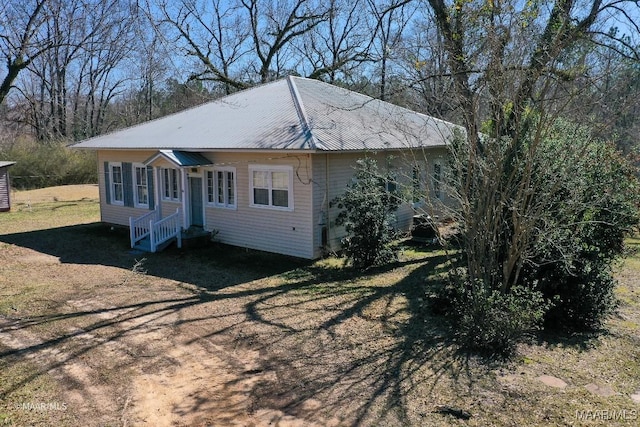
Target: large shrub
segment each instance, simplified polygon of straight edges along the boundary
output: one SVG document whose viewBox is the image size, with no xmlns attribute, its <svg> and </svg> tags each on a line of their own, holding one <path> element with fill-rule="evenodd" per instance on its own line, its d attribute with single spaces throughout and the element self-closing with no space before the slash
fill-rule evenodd
<svg viewBox="0 0 640 427">
<path fill-rule="evenodd" d="M 369 158 L 357 160 L 357 167 L 354 177 L 343 194 L 332 201 L 332 205 L 342 209 L 335 221 L 336 225 L 345 227 L 346 236 L 342 241 L 343 250 L 355 268 L 364 269 L 389 262 L 395 258 L 396 254 L 392 246 L 395 235 L 393 227 L 393 213 L 398 207 L 397 196 L 388 191 L 387 187 L 388 177 L 379 171 L 376 161 Z"/>
<path fill-rule="evenodd" d="M 534 244 L 534 254 L 525 271 L 525 280 L 537 286 L 547 298 L 554 301 L 554 305 L 546 317 L 546 327 L 580 330 L 598 328 L 616 306 L 614 290 L 616 284 L 612 271 L 612 263 L 623 254 L 625 237 L 639 222 L 639 188 L 635 170 L 616 150 L 613 145 L 591 138 L 586 129 L 560 121 L 553 128 L 543 144 L 538 166 L 540 187 L 548 192 L 546 213 L 540 220 L 540 233 Z"/>
<path fill-rule="evenodd" d="M 473 348 L 500 346 L 507 352 L 514 347 L 512 342 L 536 324 L 539 313 L 544 313 L 545 327 L 580 329 L 597 328 L 615 308 L 613 264 L 623 252 L 625 236 L 637 225 L 640 196 L 638 182 L 633 169 L 616 151 L 612 145 L 593 138 L 586 128 L 561 120 L 548 125 L 531 118 L 531 130 L 514 141 L 507 138 L 483 141 L 482 157 L 470 158 L 464 140 L 457 139 L 452 146 L 454 195 L 457 191 L 460 208 L 458 219 L 461 225 L 465 268 L 453 275 L 458 287 L 453 293 L 458 309 L 453 312 L 464 341 Z M 534 311 L 536 315 L 521 323 L 520 309 Z M 515 316 L 515 322 L 507 323 L 499 314 L 502 310 Z M 530 298 L 535 304 L 529 307 L 523 298 Z"/>
</svg>

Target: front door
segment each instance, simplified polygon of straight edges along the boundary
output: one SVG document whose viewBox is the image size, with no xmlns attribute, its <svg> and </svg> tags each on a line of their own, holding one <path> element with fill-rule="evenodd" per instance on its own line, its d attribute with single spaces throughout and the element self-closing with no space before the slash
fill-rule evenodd
<svg viewBox="0 0 640 427">
<path fill-rule="evenodd" d="M 203 206 L 202 183 L 202 178 L 198 177 L 190 177 L 189 180 L 190 213 L 190 225 L 202 227 L 204 225 L 203 216 Z"/>
</svg>

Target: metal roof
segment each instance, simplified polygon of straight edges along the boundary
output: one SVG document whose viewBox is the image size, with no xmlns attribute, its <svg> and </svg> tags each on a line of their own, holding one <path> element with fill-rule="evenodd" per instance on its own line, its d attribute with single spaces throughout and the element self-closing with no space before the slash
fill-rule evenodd
<svg viewBox="0 0 640 427">
<path fill-rule="evenodd" d="M 170 161 L 180 167 L 190 167 L 210 165 L 212 164 L 211 160 L 198 153 L 173 150 L 159 150 L 157 154 L 156 154 L 143 163 L 147 165 L 152 163 L 159 158 L 162 157 Z"/>
<path fill-rule="evenodd" d="M 11 161 L 0 161 L 0 168 L 8 167 L 13 165 L 17 162 Z"/>
<path fill-rule="evenodd" d="M 374 150 L 445 145 L 455 125 L 351 91 L 319 81 L 298 77 L 288 78 L 254 87 L 178 113 L 83 141 L 73 146 L 77 148 L 98 149 L 156 149 L 197 151 L 241 149 L 256 150 L 310 150 L 329 151 Z"/>
</svg>

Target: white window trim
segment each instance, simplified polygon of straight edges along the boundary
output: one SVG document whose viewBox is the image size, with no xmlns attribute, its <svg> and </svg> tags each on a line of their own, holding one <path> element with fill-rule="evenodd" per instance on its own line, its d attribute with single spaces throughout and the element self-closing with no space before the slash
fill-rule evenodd
<svg viewBox="0 0 640 427">
<path fill-rule="evenodd" d="M 124 183 L 124 171 L 123 167 L 122 162 L 108 162 L 109 172 L 110 200 L 112 205 L 124 206 L 124 190 L 125 192 Z M 115 189 L 116 184 L 114 180 L 114 176 L 113 169 L 115 167 L 119 167 L 121 172 L 120 176 L 122 181 L 118 184 L 122 186 L 122 200 L 116 200 L 115 197 L 116 192 Z"/>
<path fill-rule="evenodd" d="M 207 206 L 234 210 L 237 209 L 237 202 L 238 198 L 237 187 L 237 172 L 235 167 L 216 167 L 212 168 L 205 169 L 205 199 Z M 224 194 L 225 203 L 219 203 L 217 199 L 218 179 L 218 172 L 222 172 L 225 173 Z M 228 203 L 228 193 L 226 179 L 226 172 L 233 172 L 233 185 L 234 203 Z M 209 201 L 209 173 L 212 173 L 213 177 L 213 202 Z"/>
<path fill-rule="evenodd" d="M 148 179 L 147 168 L 144 164 L 140 163 L 133 163 L 132 168 L 133 166 L 133 176 L 134 206 L 137 208 L 144 208 L 149 209 L 149 200 L 150 196 L 149 191 L 149 184 Z M 147 203 L 140 203 L 138 195 L 138 178 L 137 169 L 139 168 L 144 170 L 146 186 L 147 194 Z"/>
<path fill-rule="evenodd" d="M 168 168 L 162 167 L 164 168 L 160 168 L 161 182 L 161 186 L 160 193 L 161 191 L 162 200 L 166 201 L 177 202 L 181 202 L 181 193 L 182 189 L 181 184 L 182 177 L 179 169 L 173 168 Z M 177 182 L 177 197 L 174 198 L 171 194 L 168 197 L 165 191 L 166 187 L 166 183 L 165 170 L 175 171 Z M 173 193 L 172 189 L 169 188 L 170 193 Z"/>
<path fill-rule="evenodd" d="M 249 185 L 250 207 L 265 209 L 285 211 L 293 211 L 294 209 L 293 167 L 284 165 L 249 165 Z M 254 194 L 253 173 L 254 171 L 277 172 L 288 172 L 288 206 L 286 207 L 272 205 L 272 188 L 271 186 L 272 182 L 269 178 L 269 205 L 257 204 L 254 203 Z"/>
</svg>

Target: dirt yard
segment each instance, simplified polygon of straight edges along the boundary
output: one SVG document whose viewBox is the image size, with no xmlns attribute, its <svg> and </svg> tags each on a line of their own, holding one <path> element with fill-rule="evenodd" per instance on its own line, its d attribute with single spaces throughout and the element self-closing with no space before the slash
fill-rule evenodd
<svg viewBox="0 0 640 427">
<path fill-rule="evenodd" d="M 468 426 L 605 425 L 636 425 L 640 408 L 640 260 L 636 254 L 619 269 L 621 309 L 608 326 L 608 333 L 585 337 L 546 337 L 521 348 L 519 359 L 504 363 L 481 361 L 459 352 L 442 320 L 425 310 L 423 302 L 448 266 L 444 252 L 407 248 L 398 264 L 367 274 L 356 274 L 332 258 L 314 263 L 214 244 L 204 248 L 181 250 L 171 247 L 158 255 L 130 251 L 126 232 L 99 224 L 96 188 L 81 188 L 65 196 L 53 189 L 41 195 L 16 194 L 12 212 L 0 215 L 0 425 L 123 426 Z"/>
</svg>

